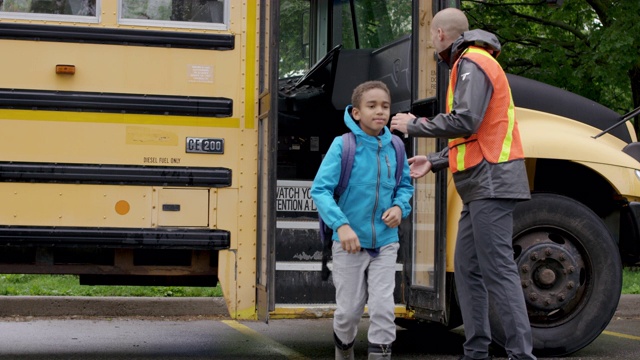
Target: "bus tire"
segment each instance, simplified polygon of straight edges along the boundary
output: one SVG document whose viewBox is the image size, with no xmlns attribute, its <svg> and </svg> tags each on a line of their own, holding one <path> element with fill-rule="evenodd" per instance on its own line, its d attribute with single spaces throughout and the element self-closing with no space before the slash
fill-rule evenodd
<svg viewBox="0 0 640 360">
<path fill-rule="evenodd" d="M 514 212 L 514 228 L 513 239 L 514 255 L 521 280 L 532 331 L 534 353 L 538 356 L 565 356 L 583 348 L 597 338 L 606 327 L 614 315 L 620 298 L 622 283 L 622 266 L 617 245 L 603 221 L 590 209 L 579 202 L 564 196 L 553 194 L 533 194 L 531 200 L 519 203 Z M 504 348 L 504 331 L 499 321 L 500 315 L 490 306 L 490 318 L 493 342 Z"/>
</svg>

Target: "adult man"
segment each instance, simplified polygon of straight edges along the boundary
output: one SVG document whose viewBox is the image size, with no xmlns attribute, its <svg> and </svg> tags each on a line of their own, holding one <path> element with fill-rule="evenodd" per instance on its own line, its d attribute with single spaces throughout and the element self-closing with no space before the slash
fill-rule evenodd
<svg viewBox="0 0 640 360">
<path fill-rule="evenodd" d="M 442 137 L 449 138 L 449 147 L 440 152 L 409 158 L 411 177 L 422 177 L 431 170 L 436 171 L 449 167 L 452 172 L 456 188 L 464 203 L 459 222 L 455 255 L 455 278 L 465 330 L 464 356 L 460 359 L 489 359 L 488 349 L 491 339 L 488 312 L 488 298 L 490 293 L 506 333 L 505 348 L 510 359 L 537 359 L 532 354 L 532 336 L 521 286 L 513 256 L 512 241 L 513 211 L 517 201 L 530 198 L 522 147 L 509 86 L 505 74 L 495 59 L 501 50 L 500 43 L 493 34 L 480 30 L 469 31 L 467 18 L 462 11 L 450 7 L 435 14 L 430 29 L 432 42 L 440 58 L 451 67 L 450 84 L 447 96 L 447 112 L 439 114 L 432 119 L 416 118 L 411 114 L 397 114 L 392 119 L 390 128 L 413 136 Z"/>
</svg>

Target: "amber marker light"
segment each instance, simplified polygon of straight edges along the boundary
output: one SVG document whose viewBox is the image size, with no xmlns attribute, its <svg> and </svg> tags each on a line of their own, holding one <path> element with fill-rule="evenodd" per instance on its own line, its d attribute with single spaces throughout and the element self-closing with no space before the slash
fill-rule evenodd
<svg viewBox="0 0 640 360">
<path fill-rule="evenodd" d="M 76 69 L 75 66 L 76 65 L 66 65 L 58 64 L 60 65 L 56 65 L 56 74 L 66 74 L 71 75 L 75 74 Z"/>
<path fill-rule="evenodd" d="M 123 215 L 127 214 L 130 210 L 130 205 L 127 201 L 123 200 L 119 200 L 115 205 L 115 210 L 119 215 Z"/>
</svg>

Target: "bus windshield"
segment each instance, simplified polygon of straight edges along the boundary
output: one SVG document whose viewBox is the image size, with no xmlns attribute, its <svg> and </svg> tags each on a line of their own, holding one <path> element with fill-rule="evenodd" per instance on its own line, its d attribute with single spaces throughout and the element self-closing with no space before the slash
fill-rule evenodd
<svg viewBox="0 0 640 360">
<path fill-rule="evenodd" d="M 412 4 L 410 0 L 344 0 L 334 2 L 330 13 L 333 19 L 332 30 L 322 26 L 313 26 L 323 22 L 312 18 L 311 13 L 312 3 L 308 0 L 282 0 L 280 4 L 280 29 L 288 29 L 281 32 L 280 43 L 280 78 L 284 78 L 302 75 L 331 49 L 340 44 L 343 49 L 374 49 L 382 47 L 411 33 L 411 8 Z"/>
<path fill-rule="evenodd" d="M 343 31 L 342 34 L 342 43 L 344 47 L 348 49 L 371 48 L 378 48 L 390 43 L 399 38 L 411 33 L 411 1 L 407 0 L 392 0 L 388 1 L 382 0 L 367 1 L 361 0 L 353 0 L 349 1 L 343 1 L 340 9 L 343 13 L 341 17 Z"/>
</svg>

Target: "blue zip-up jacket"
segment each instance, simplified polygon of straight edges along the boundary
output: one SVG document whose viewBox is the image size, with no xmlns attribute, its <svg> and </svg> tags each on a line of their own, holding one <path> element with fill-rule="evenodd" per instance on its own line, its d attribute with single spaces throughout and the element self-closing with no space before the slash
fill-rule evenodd
<svg viewBox="0 0 640 360">
<path fill-rule="evenodd" d="M 389 228 L 382 219 L 383 212 L 396 204 L 401 209 L 403 218 L 407 217 L 411 210 L 410 200 L 414 190 L 409 173 L 409 166 L 406 154 L 404 156 L 404 167 L 401 181 L 394 194 L 396 161 L 395 150 L 391 142 L 391 133 L 386 126 L 379 136 L 371 136 L 365 133 L 351 116 L 351 106 L 347 106 L 344 116 L 344 122 L 355 135 L 356 145 L 353 168 L 345 191 L 340 197 L 337 204 L 334 198 L 334 191 L 340 179 L 343 141 L 341 136 L 335 137 L 321 164 L 313 182 L 310 193 L 324 222 L 334 230 L 332 240 L 339 241 L 337 229 L 344 224 L 349 224 L 358 237 L 362 248 L 375 249 L 398 241 L 398 228 Z"/>
</svg>

